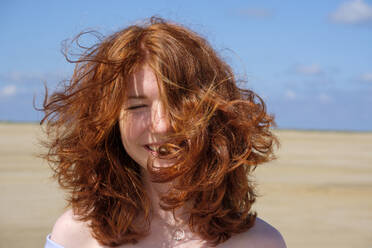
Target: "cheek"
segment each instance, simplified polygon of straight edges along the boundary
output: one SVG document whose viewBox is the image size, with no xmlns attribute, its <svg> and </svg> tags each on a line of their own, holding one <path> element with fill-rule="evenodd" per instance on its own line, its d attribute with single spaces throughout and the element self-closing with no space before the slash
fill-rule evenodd
<svg viewBox="0 0 372 248">
<path fill-rule="evenodd" d="M 121 118 L 120 125 L 121 138 L 124 144 L 125 145 L 129 145 L 137 142 L 141 142 L 141 135 L 145 134 L 146 126 L 146 116 L 142 114 L 127 114 Z"/>
</svg>

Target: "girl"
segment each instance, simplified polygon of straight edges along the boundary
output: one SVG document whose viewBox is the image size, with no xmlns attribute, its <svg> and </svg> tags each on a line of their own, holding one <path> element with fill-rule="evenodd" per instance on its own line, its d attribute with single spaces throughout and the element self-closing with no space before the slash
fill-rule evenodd
<svg viewBox="0 0 372 248">
<path fill-rule="evenodd" d="M 256 197 L 250 174 L 256 166 L 273 158 L 273 147 L 277 141 L 270 130 L 274 119 L 266 113 L 264 102 L 255 93 L 238 87 L 231 69 L 202 37 L 180 25 L 171 23 L 159 18 L 151 18 L 148 24 L 130 26 L 104 39 L 96 45 L 86 49 L 76 62 L 76 67 L 72 78 L 62 90 L 46 96 L 44 103 L 45 116 L 41 122 L 46 124 L 48 154 L 44 156 L 51 164 L 58 182 L 69 194 L 68 204 L 72 207 L 58 219 L 47 239 L 46 247 L 82 248 L 87 247 L 248 247 L 283 248 L 285 244 L 279 232 L 267 223 L 257 217 L 251 209 Z"/>
</svg>

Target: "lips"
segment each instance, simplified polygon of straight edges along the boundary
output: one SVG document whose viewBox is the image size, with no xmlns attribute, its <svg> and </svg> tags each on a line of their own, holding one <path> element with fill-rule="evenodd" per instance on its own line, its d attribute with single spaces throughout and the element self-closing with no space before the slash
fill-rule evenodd
<svg viewBox="0 0 372 248">
<path fill-rule="evenodd" d="M 152 151 L 158 152 L 157 151 L 159 147 L 160 146 L 152 145 L 145 145 Z"/>
<path fill-rule="evenodd" d="M 160 147 L 163 145 L 161 144 L 146 144 L 148 145 L 144 145 L 145 149 L 150 152 L 155 156 L 158 156 L 160 153 L 160 155 L 164 155 L 168 153 L 168 150 L 164 147 Z"/>
<path fill-rule="evenodd" d="M 150 144 L 146 144 L 148 145 L 144 145 L 144 147 L 147 151 L 151 152 L 154 156 L 158 156 L 158 150 L 160 146 L 161 145 Z"/>
</svg>

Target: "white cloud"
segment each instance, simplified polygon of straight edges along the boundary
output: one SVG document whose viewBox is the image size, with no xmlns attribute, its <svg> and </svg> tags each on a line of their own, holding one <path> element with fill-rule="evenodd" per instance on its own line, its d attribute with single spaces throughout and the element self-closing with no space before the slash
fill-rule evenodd
<svg viewBox="0 0 372 248">
<path fill-rule="evenodd" d="M 0 75 L 0 80 L 4 82 L 4 81 L 10 83 L 35 83 L 39 84 L 44 82 L 47 81 L 59 81 L 69 75 L 68 73 L 64 73 L 60 71 L 46 72 L 36 72 L 14 71 L 10 71 Z"/>
<path fill-rule="evenodd" d="M 285 99 L 292 100 L 296 99 L 297 96 L 295 92 L 291 90 L 287 90 L 285 93 Z"/>
<path fill-rule="evenodd" d="M 318 97 L 320 102 L 320 103 L 327 104 L 325 103 L 330 103 L 332 100 L 332 98 L 328 95 L 324 93 L 320 93 Z"/>
<path fill-rule="evenodd" d="M 366 82 L 372 83 L 372 73 L 364 73 L 366 74 L 362 74 L 360 77 L 360 80 Z"/>
<path fill-rule="evenodd" d="M 262 8 L 245 8 L 238 11 L 238 14 L 242 16 L 252 17 L 259 18 L 265 18 L 272 17 L 274 12 L 268 9 Z"/>
<path fill-rule="evenodd" d="M 9 72 L 1 75 L 1 79 L 4 80 L 11 82 L 19 83 L 20 82 L 40 81 L 46 80 L 45 79 L 45 77 L 39 73 L 39 74 L 33 72 L 25 73 L 27 72 L 17 71 L 11 71 Z"/>
<path fill-rule="evenodd" d="M 298 65 L 295 67 L 295 71 L 300 74 L 309 75 L 318 75 L 323 73 L 323 71 L 320 67 L 319 65 L 314 64 L 312 65 Z"/>
<path fill-rule="evenodd" d="M 342 3 L 334 12 L 330 14 L 330 17 L 332 21 L 341 23 L 352 24 L 357 24 L 369 22 L 372 22 L 372 6 L 371 6 L 364 2 L 364 0 L 350 0 L 350 1 Z"/>
<path fill-rule="evenodd" d="M 3 96 L 11 96 L 15 95 L 17 91 L 17 87 L 14 85 L 8 85 L 4 87 L 0 90 L 0 95 Z"/>
</svg>

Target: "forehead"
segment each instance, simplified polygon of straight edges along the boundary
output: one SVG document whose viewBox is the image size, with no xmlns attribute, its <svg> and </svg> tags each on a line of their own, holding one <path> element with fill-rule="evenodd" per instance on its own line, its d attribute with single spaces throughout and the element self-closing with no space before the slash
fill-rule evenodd
<svg viewBox="0 0 372 248">
<path fill-rule="evenodd" d="M 151 67 L 147 65 L 143 65 L 133 74 L 132 74 L 130 78 L 129 83 L 127 90 L 127 97 L 130 98 L 136 96 L 138 96 L 155 97 L 159 95 L 159 86 L 157 80 L 157 78 Z"/>
</svg>

